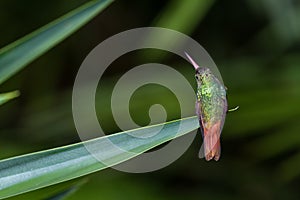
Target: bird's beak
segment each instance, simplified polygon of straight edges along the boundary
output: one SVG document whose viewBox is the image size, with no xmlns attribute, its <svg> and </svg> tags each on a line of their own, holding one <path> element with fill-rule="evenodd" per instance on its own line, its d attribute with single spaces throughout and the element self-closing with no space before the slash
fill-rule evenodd
<svg viewBox="0 0 300 200">
<path fill-rule="evenodd" d="M 185 52 L 185 54 L 193 66 L 194 66 L 195 70 L 199 69 L 200 68 L 198 64 L 193 60 L 189 54 Z"/>
</svg>

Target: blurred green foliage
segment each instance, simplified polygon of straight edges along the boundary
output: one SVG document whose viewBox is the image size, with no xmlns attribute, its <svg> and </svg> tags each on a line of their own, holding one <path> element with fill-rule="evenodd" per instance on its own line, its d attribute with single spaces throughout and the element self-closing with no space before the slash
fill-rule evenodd
<svg viewBox="0 0 300 200">
<path fill-rule="evenodd" d="M 146 199 L 268 199 L 299 199 L 300 171 L 300 123 L 300 5 L 298 1 L 289 0 L 205 1 L 199 3 L 194 0 L 144 1 L 130 0 L 116 2 L 77 33 L 31 64 L 24 70 L 0 86 L 1 91 L 10 91 L 20 87 L 21 96 L 1 107 L 0 115 L 1 121 L 1 139 L 0 143 L 1 159 L 12 156 L 63 145 L 79 141 L 72 119 L 71 102 L 71 92 L 76 73 L 81 63 L 90 50 L 108 37 L 124 30 L 137 27 L 158 25 L 175 29 L 190 35 L 208 51 L 216 63 L 223 77 L 224 82 L 228 89 L 229 107 L 239 105 L 240 109 L 236 112 L 228 114 L 222 136 L 222 156 L 220 162 L 206 162 L 197 158 L 201 140 L 199 135 L 188 151 L 176 162 L 160 171 L 144 174 L 127 174 L 109 169 L 89 176 L 90 181 L 67 199 L 138 199 L 142 196 Z M 54 0 L 42 3 L 36 0 L 21 1 L 13 0 L 1 0 L 0 5 L 0 27 L 6 27 L 1 29 L 0 46 L 4 46 L 82 4 L 83 0 L 70 1 L 62 0 Z M 144 50 L 142 58 L 136 59 L 139 52 L 133 52 L 122 57 L 112 64 L 99 86 L 103 91 L 97 95 L 97 106 L 100 122 L 109 134 L 118 130 L 109 107 L 110 103 L 109 98 L 113 85 L 122 74 L 136 64 L 152 62 L 157 59 L 149 56 L 153 50 Z M 166 88 L 152 85 L 139 89 L 132 99 L 130 107 L 133 118 L 141 125 L 145 125 L 149 122 L 148 109 L 153 102 L 166 105 L 169 120 L 178 118 L 178 101 Z M 160 62 L 172 66 L 186 76 L 189 81 L 194 84 L 194 72 L 189 63 L 171 54 Z M 47 188 L 10 199 L 40 199 L 62 185 Z M 153 98 L 154 93 L 161 98 Z"/>
</svg>

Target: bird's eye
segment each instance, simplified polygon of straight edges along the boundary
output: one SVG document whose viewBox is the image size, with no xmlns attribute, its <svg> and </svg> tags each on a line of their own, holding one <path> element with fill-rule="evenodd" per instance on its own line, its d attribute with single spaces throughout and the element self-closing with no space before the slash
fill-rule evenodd
<svg viewBox="0 0 300 200">
<path fill-rule="evenodd" d="M 195 77 L 198 81 L 199 79 L 199 78 L 196 74 Z"/>
</svg>

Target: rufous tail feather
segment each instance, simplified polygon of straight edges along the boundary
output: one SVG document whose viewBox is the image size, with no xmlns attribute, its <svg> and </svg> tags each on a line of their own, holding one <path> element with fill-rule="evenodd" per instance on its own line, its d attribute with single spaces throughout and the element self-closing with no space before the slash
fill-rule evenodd
<svg viewBox="0 0 300 200">
<path fill-rule="evenodd" d="M 205 129 L 204 132 L 204 149 L 205 159 L 208 161 L 212 159 L 216 160 L 217 162 L 219 159 L 221 154 L 220 135 L 220 123 L 216 123 L 209 129 Z"/>
</svg>

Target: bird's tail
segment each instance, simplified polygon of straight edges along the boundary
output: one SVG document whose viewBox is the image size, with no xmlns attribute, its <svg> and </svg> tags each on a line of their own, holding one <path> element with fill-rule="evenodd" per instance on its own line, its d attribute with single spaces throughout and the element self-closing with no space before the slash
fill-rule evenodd
<svg viewBox="0 0 300 200">
<path fill-rule="evenodd" d="M 220 135 L 220 123 L 215 123 L 210 129 L 206 129 L 204 132 L 204 147 L 205 159 L 208 161 L 212 159 L 216 160 L 217 162 L 219 159 L 221 154 Z"/>
</svg>

